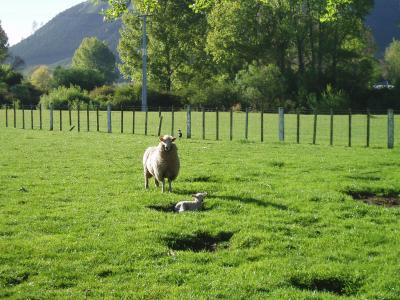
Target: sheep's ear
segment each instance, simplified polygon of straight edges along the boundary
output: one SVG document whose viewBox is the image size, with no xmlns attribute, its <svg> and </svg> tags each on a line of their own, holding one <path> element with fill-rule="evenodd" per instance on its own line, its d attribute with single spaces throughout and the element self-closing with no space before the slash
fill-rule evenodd
<svg viewBox="0 0 400 300">
<path fill-rule="evenodd" d="M 209 194 L 206 192 L 203 193 L 205 197 L 207 195 Z"/>
<path fill-rule="evenodd" d="M 190 196 L 195 197 L 196 197 L 196 194 L 193 194 Z"/>
<path fill-rule="evenodd" d="M 163 136 L 160 136 L 159 139 L 160 141 L 164 141 Z"/>
<path fill-rule="evenodd" d="M 176 137 L 173 137 L 172 140 L 173 143 L 176 139 Z"/>
</svg>

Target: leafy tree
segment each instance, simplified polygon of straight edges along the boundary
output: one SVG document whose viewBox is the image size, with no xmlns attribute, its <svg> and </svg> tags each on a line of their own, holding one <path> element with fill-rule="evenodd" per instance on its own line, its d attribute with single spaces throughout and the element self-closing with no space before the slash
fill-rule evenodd
<svg viewBox="0 0 400 300">
<path fill-rule="evenodd" d="M 271 108 L 278 104 L 280 104 L 278 98 L 283 99 L 286 91 L 284 82 L 286 82 L 279 68 L 275 65 L 260 66 L 256 64 L 251 64 L 245 69 L 239 72 L 236 77 L 236 81 L 242 95 L 242 96 L 247 104 L 257 108 L 265 107 L 266 108 Z"/>
<path fill-rule="evenodd" d="M 46 92 L 51 88 L 53 84 L 53 80 L 51 72 L 47 66 L 41 65 L 43 66 L 38 66 L 32 73 L 30 77 L 30 82 L 41 91 Z"/>
<path fill-rule="evenodd" d="M 396 83 L 397 86 L 400 82 L 400 41 L 396 40 L 393 40 L 392 42 L 386 50 L 385 53 L 384 59 L 386 67 L 387 73 L 388 78 L 392 81 Z"/>
<path fill-rule="evenodd" d="M 69 87 L 71 85 L 79 86 L 83 89 L 88 91 L 92 90 L 96 87 L 102 86 L 107 82 L 102 74 L 98 71 L 94 69 L 80 68 L 72 67 L 74 68 L 64 68 L 59 66 L 55 69 L 53 74 L 54 84 L 56 87 L 61 86 Z"/>
<path fill-rule="evenodd" d="M 8 38 L 6 34 L 1 25 L 1 21 L 0 23 L 0 63 L 5 62 L 3 61 L 7 58 L 8 50 Z"/>
<path fill-rule="evenodd" d="M 149 80 L 154 85 L 158 85 L 161 90 L 165 90 L 169 92 L 181 86 L 182 82 L 186 82 L 194 77 L 194 73 L 201 72 L 208 65 L 204 48 L 205 42 L 206 20 L 204 15 L 196 14 L 189 8 L 190 0 L 165 0 L 159 2 L 157 7 L 149 19 L 148 24 L 148 54 L 149 62 L 148 66 Z M 133 79 L 135 83 L 141 81 L 142 57 L 141 49 L 142 47 L 142 20 L 133 14 L 125 14 L 123 18 L 124 25 L 124 29 L 121 33 L 121 38 L 118 50 L 123 64 L 120 65 L 120 69 L 124 77 Z M 140 6 L 142 2 L 138 1 L 136 5 Z"/>
<path fill-rule="evenodd" d="M 107 83 L 112 83 L 118 76 L 116 72 L 116 61 L 114 55 L 105 43 L 99 40 L 95 37 L 89 37 L 83 39 L 81 44 L 75 52 L 72 61 L 72 67 L 77 69 L 81 69 L 92 70 L 99 72 L 104 78 Z"/>
</svg>

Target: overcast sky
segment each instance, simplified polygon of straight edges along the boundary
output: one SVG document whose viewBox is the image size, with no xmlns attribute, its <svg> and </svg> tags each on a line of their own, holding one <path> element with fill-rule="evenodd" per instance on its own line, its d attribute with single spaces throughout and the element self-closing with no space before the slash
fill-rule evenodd
<svg viewBox="0 0 400 300">
<path fill-rule="evenodd" d="M 1 25 L 8 37 L 10 45 L 13 45 L 26 38 L 33 33 L 33 23 L 36 21 L 38 25 L 47 23 L 49 21 L 59 13 L 77 4 L 84 2 L 84 0 L 0 0 L 0 19 Z"/>
</svg>

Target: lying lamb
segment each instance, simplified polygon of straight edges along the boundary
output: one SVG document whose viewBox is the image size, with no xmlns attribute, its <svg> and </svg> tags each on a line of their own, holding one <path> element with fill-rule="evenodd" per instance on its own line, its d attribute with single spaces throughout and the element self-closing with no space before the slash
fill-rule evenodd
<svg viewBox="0 0 400 300">
<path fill-rule="evenodd" d="M 202 208 L 203 200 L 207 194 L 206 192 L 202 193 L 193 194 L 193 201 L 184 201 L 178 202 L 175 206 L 175 211 L 180 213 L 186 211 L 190 211 L 201 210 Z"/>
<path fill-rule="evenodd" d="M 154 176 L 156 185 L 158 188 L 160 181 L 162 184 L 162 192 L 166 191 L 165 190 L 165 178 L 169 179 L 168 180 L 169 186 L 169 192 L 172 192 L 171 182 L 175 180 L 178 175 L 180 167 L 180 163 L 177 150 L 177 146 L 173 143 L 177 138 L 168 135 L 164 135 L 159 138 L 160 142 L 158 146 L 152 147 L 147 148 L 144 154 L 143 158 L 143 162 L 145 182 L 145 188 L 148 189 L 149 187 L 148 179 Z"/>
</svg>

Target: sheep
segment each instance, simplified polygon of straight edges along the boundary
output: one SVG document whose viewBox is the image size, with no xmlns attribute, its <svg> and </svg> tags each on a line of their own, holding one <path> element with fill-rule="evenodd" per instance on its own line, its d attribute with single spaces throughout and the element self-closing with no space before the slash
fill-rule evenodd
<svg viewBox="0 0 400 300">
<path fill-rule="evenodd" d="M 169 192 L 172 192 L 172 186 L 171 188 L 172 181 L 176 179 L 178 175 L 180 167 L 180 163 L 177 150 L 177 146 L 173 143 L 177 138 L 168 135 L 164 135 L 159 137 L 160 142 L 158 146 L 152 147 L 147 148 L 145 152 L 143 157 L 143 161 L 145 184 L 145 189 L 149 189 L 149 178 L 154 177 L 156 186 L 158 187 L 160 182 L 162 183 L 162 191 L 164 194 L 165 188 L 165 178 L 169 179 L 168 180 L 169 186 Z"/>
<path fill-rule="evenodd" d="M 175 211 L 180 213 L 186 211 L 190 211 L 201 210 L 203 202 L 203 200 L 207 194 L 205 191 L 204 193 L 202 193 L 192 194 L 193 200 L 194 201 L 184 201 L 178 202 L 175 206 Z"/>
</svg>

